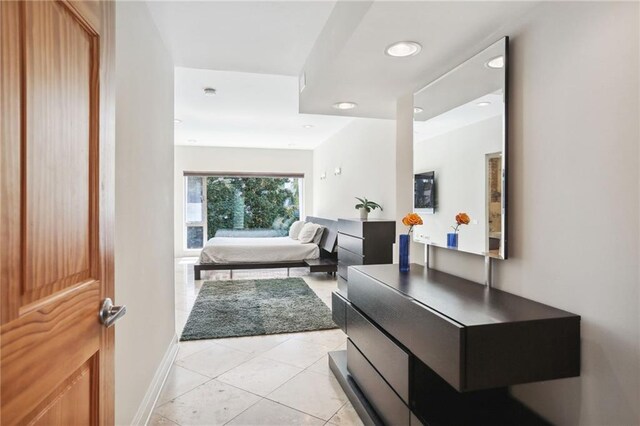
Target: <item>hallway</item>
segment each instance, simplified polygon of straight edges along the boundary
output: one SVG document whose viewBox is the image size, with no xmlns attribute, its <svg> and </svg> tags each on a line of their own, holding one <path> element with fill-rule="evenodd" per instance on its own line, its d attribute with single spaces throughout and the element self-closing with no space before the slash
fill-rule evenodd
<svg viewBox="0 0 640 426">
<path fill-rule="evenodd" d="M 340 329 L 334 330 L 196 341 L 179 343 L 179 351 L 149 424 L 156 425 L 228 424 L 233 425 L 361 425 L 359 418 L 328 367 L 327 351 L 345 349 L 346 337 Z M 176 334 L 180 334 L 204 280 L 194 281 L 192 265 L 196 259 L 176 259 L 175 269 L 176 307 Z M 306 269 L 291 269 L 291 276 L 301 276 L 324 303 L 331 307 L 331 293 L 336 287 L 336 280 L 324 274 L 306 275 Z M 286 277 L 286 270 L 235 271 L 234 279 L 265 277 Z M 206 279 L 228 280 L 228 272 L 220 271 L 207 274 Z"/>
</svg>

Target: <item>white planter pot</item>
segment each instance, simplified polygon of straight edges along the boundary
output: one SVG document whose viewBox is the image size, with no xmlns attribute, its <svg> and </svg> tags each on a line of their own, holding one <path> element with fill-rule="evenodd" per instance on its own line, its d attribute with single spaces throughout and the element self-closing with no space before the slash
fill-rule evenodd
<svg viewBox="0 0 640 426">
<path fill-rule="evenodd" d="M 369 219 L 368 218 L 368 212 L 365 208 L 361 208 L 360 210 L 359 208 L 360 214 L 360 219 L 365 220 Z"/>
</svg>

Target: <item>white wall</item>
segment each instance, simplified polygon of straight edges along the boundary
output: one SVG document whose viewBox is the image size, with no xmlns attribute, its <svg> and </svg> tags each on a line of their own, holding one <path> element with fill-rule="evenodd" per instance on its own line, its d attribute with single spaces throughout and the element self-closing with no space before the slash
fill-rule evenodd
<svg viewBox="0 0 640 426">
<path fill-rule="evenodd" d="M 435 171 L 438 209 L 432 215 L 423 214 L 424 225 L 416 227 L 414 233 L 446 247 L 446 234 L 453 231 L 450 227 L 455 224 L 455 215 L 462 211 L 468 213 L 472 220 L 472 224 L 461 226 L 459 234 L 459 249 L 468 252 L 480 253 L 488 251 L 486 189 L 486 154 L 502 152 L 503 116 L 499 115 L 492 118 L 480 121 L 425 140 L 419 140 L 414 143 L 414 172 Z"/>
<path fill-rule="evenodd" d="M 393 166 L 395 167 L 396 189 L 396 235 L 407 233 L 409 229 L 402 222 L 402 218 L 413 209 L 414 180 L 413 165 L 413 134 L 414 114 L 413 95 L 409 94 L 398 98 L 396 108 L 397 119 L 396 132 L 396 146 L 395 150 L 396 157 Z M 424 254 L 423 245 L 414 242 L 412 238 L 410 238 L 410 262 L 418 262 L 423 258 Z M 398 243 L 394 247 L 394 262 L 398 262 Z M 397 236 L 396 242 L 400 240 Z"/>
<path fill-rule="evenodd" d="M 116 303 L 127 305 L 127 315 L 116 324 L 116 425 L 131 424 L 165 354 L 175 339 L 174 311 L 173 211 L 173 64 L 143 2 L 118 2 L 116 6 L 116 102 L 115 281 Z"/>
<path fill-rule="evenodd" d="M 395 215 L 395 124 L 394 120 L 368 119 L 355 119 L 313 151 L 314 174 L 313 178 L 314 192 L 314 215 L 334 219 L 341 217 L 359 217 L 359 212 L 353 207 L 359 202 L 353 197 L 366 197 L 381 204 L 384 211 L 375 210 L 370 213 L 370 218 L 386 218 L 393 219 Z M 333 171 L 337 167 L 341 167 L 342 173 L 336 176 Z M 321 173 L 326 173 L 326 179 L 320 180 Z"/>
<path fill-rule="evenodd" d="M 582 377 L 517 386 L 512 389 L 516 396 L 553 423 L 560 425 L 631 425 L 640 423 L 640 399 L 639 224 L 640 164 L 639 3 L 564 3 L 550 2 L 538 6 L 519 30 L 505 31 L 510 36 L 509 223 L 509 259 L 498 263 L 496 269 L 496 287 L 582 315 Z M 440 249 L 435 251 L 434 267 L 482 282 L 483 257 Z M 410 108 L 399 108 L 398 125 L 409 127 Z M 406 134 L 398 139 L 399 144 L 407 144 Z M 409 168 L 411 161 L 398 166 Z"/>
<path fill-rule="evenodd" d="M 174 187 L 175 194 L 174 207 L 174 252 L 176 257 L 197 255 L 200 251 L 187 251 L 184 247 L 184 172 L 254 172 L 305 173 L 303 192 L 304 204 L 302 215 L 310 215 L 313 210 L 313 151 L 304 150 L 261 149 L 175 146 Z"/>
</svg>

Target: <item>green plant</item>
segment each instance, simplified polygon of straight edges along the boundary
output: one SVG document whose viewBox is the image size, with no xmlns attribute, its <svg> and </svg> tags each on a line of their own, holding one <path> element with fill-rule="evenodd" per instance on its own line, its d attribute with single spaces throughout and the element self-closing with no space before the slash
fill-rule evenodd
<svg viewBox="0 0 640 426">
<path fill-rule="evenodd" d="M 369 213 L 373 210 L 377 209 L 378 207 L 382 212 L 384 208 L 377 203 L 373 201 L 368 200 L 365 196 L 365 198 L 354 197 L 361 202 L 355 205 L 355 209 L 364 209 Z"/>
<path fill-rule="evenodd" d="M 278 229 L 278 227 L 288 230 L 291 223 L 299 218 L 299 202 L 298 179 L 251 177 L 208 177 L 207 182 L 207 202 L 208 238 L 213 237 L 218 229 Z"/>
</svg>

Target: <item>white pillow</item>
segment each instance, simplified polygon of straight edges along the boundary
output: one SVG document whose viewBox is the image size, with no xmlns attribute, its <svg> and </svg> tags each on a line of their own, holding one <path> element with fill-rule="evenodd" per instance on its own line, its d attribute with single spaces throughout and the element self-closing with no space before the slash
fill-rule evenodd
<svg viewBox="0 0 640 426">
<path fill-rule="evenodd" d="M 326 228 L 320 225 L 314 237 L 313 242 L 314 244 L 319 245 L 320 242 L 324 232 Z"/>
<path fill-rule="evenodd" d="M 289 237 L 293 239 L 298 239 L 300 232 L 305 224 L 305 222 L 303 221 L 294 221 L 290 227 L 289 232 Z"/>
<path fill-rule="evenodd" d="M 320 227 L 321 226 L 313 223 L 306 223 L 303 227 L 298 236 L 298 240 L 302 243 L 310 243 L 313 241 L 316 234 Z"/>
</svg>

